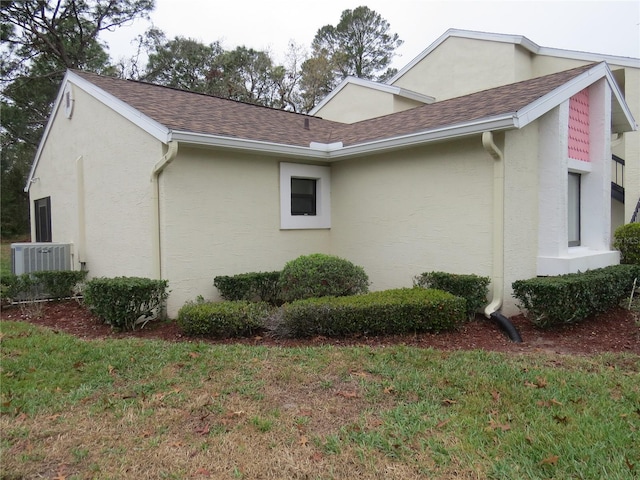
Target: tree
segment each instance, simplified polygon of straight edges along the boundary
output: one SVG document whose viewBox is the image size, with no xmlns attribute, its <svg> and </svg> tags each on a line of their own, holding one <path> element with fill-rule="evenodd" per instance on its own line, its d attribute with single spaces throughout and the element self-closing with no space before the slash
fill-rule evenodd
<svg viewBox="0 0 640 480">
<path fill-rule="evenodd" d="M 284 66 L 275 65 L 268 53 L 243 46 L 227 51 L 222 48 L 219 42 L 207 45 L 192 39 L 178 37 L 168 41 L 158 31 L 151 31 L 140 43 L 147 46 L 149 53 L 148 63 L 143 72 L 139 75 L 139 79 L 153 83 L 222 97 L 239 101 L 277 108 L 293 108 L 294 96 L 293 92 L 295 85 L 290 73 Z"/>
<path fill-rule="evenodd" d="M 204 93 L 211 93 L 218 89 L 215 75 L 212 75 L 212 67 L 223 52 L 222 48 L 218 42 L 206 45 L 192 39 L 177 36 L 173 40 L 167 41 L 155 32 L 154 39 L 155 43 L 149 56 L 146 68 L 140 78 L 142 80 L 171 87 Z"/>
<path fill-rule="evenodd" d="M 376 80 L 387 78 L 393 71 L 387 71 L 380 75 L 379 73 L 387 68 L 391 62 L 396 48 L 402 45 L 403 41 L 395 34 L 390 33 L 390 24 L 377 13 L 364 5 L 351 10 L 343 10 L 338 26 L 326 25 L 318 30 L 312 44 L 312 57 L 304 64 L 302 81 L 306 100 L 322 98 L 347 76 Z"/>
<path fill-rule="evenodd" d="M 146 17 L 154 6 L 154 0 L 3 0 L 0 4 L 0 33 L 3 46 L 0 56 L 2 126 L 1 132 L 2 202 L 2 235 L 24 233 L 28 230 L 28 213 L 18 214 L 28 208 L 28 200 L 22 189 L 58 89 L 66 69 L 80 69 L 102 73 L 113 73 L 105 47 L 99 40 L 100 32 L 117 28 L 139 17 Z"/>
</svg>

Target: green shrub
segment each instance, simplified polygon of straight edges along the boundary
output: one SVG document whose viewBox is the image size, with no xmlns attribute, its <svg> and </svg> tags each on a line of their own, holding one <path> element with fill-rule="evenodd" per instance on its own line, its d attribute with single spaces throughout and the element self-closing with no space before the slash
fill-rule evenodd
<svg viewBox="0 0 640 480">
<path fill-rule="evenodd" d="M 279 282 L 281 298 L 286 302 L 315 297 L 334 296 L 346 296 L 368 292 L 368 277 L 363 268 L 355 265 L 349 261 L 338 257 L 324 254 L 312 254 L 305 256 L 301 256 L 287 263 L 281 273 Z"/>
<path fill-rule="evenodd" d="M 73 296 L 75 288 L 85 280 L 88 273 L 87 271 L 43 271 L 39 272 L 33 272 L 32 275 L 37 283 L 41 284 L 44 291 L 48 297 L 55 299 L 60 299 Z"/>
<path fill-rule="evenodd" d="M 512 285 L 514 297 L 520 301 L 521 306 L 527 313 L 527 317 L 536 325 L 542 327 L 578 322 L 594 314 L 604 312 L 618 305 L 620 301 L 629 295 L 635 278 L 640 276 L 640 266 L 634 265 L 615 265 L 608 267 L 591 270 L 582 273 L 570 274 L 553 277 L 542 277 L 516 281 Z"/>
<path fill-rule="evenodd" d="M 0 279 L 0 295 L 3 300 L 18 300 L 24 297 L 25 299 L 28 293 L 30 295 L 33 285 L 33 279 L 28 274 L 20 275 L 11 274 L 7 275 L 3 275 Z"/>
<path fill-rule="evenodd" d="M 443 291 L 419 288 L 405 288 L 345 297 L 328 297 L 299 300 L 283 306 L 282 330 L 297 338 L 316 335 L 337 336 L 356 334 L 381 335 L 420 332 L 437 332 L 454 328 L 463 321 L 466 309 L 466 303 L 464 299 Z"/>
<path fill-rule="evenodd" d="M 163 305 L 168 296 L 167 287 L 169 283 L 165 280 L 157 280 L 135 277 L 117 277 L 115 278 L 95 278 L 86 283 L 84 290 L 84 302 L 94 313 L 106 323 L 119 330 L 133 330 L 138 326 L 143 327 L 148 321 L 156 318 L 161 314 Z"/>
<path fill-rule="evenodd" d="M 270 312 L 269 304 L 262 302 L 251 302 L 244 300 L 213 302 L 191 302 L 184 305 L 178 313 L 178 324 L 184 333 L 191 336 L 229 337 L 246 336 L 264 328 L 264 320 Z"/>
<path fill-rule="evenodd" d="M 621 264 L 631 264 L 640 265 L 640 223 L 630 223 L 617 228 L 614 234 L 614 238 L 613 247 L 621 252 Z"/>
<path fill-rule="evenodd" d="M 218 276 L 214 278 L 214 286 L 219 290 L 222 297 L 226 300 L 245 300 L 250 301 L 265 302 L 275 305 L 280 304 L 278 283 L 280 276 L 280 271 L 274 271 L 270 272 L 255 272 L 240 274 L 232 276 Z"/>
<path fill-rule="evenodd" d="M 419 275 L 414 278 L 414 285 L 422 287 L 442 290 L 465 299 L 467 303 L 467 316 L 471 320 L 479 310 L 487 304 L 488 286 L 491 278 L 478 276 L 474 274 L 454 274 L 442 272 L 427 272 Z"/>
<path fill-rule="evenodd" d="M 14 300 L 18 301 L 23 300 L 32 300 L 43 298 L 58 300 L 73 296 L 75 288 L 82 283 L 87 275 L 88 271 L 68 271 L 41 271 L 23 274 L 18 276 L 13 274 L 5 276 L 1 279 L 2 287 L 2 298 Z"/>
</svg>

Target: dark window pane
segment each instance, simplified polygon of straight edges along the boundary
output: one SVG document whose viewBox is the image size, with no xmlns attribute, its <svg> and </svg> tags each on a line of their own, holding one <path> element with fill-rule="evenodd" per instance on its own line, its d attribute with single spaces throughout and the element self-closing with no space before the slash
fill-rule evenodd
<svg viewBox="0 0 640 480">
<path fill-rule="evenodd" d="M 580 229 L 581 228 L 580 223 L 581 210 L 580 203 L 580 184 L 581 178 L 580 174 L 574 173 L 568 173 L 568 246 L 578 246 L 581 244 Z"/>
<path fill-rule="evenodd" d="M 316 215 L 316 179 L 295 178 L 291 178 L 291 215 Z"/>
<path fill-rule="evenodd" d="M 51 227 L 51 206 L 50 197 L 46 197 L 34 201 L 36 236 L 36 242 L 52 242 Z"/>
</svg>

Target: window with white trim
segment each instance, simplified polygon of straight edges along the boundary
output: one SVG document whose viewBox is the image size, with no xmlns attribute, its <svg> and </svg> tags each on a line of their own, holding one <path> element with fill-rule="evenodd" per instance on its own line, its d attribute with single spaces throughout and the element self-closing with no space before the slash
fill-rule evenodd
<svg viewBox="0 0 640 480">
<path fill-rule="evenodd" d="M 280 163 L 280 197 L 281 229 L 317 229 L 330 228 L 330 168 L 325 166 L 285 163 Z"/>
<path fill-rule="evenodd" d="M 580 173 L 568 172 L 568 209 L 567 213 L 568 225 L 568 247 L 580 246 L 581 242 L 580 230 L 581 226 L 581 206 L 580 197 L 581 177 Z"/>
</svg>

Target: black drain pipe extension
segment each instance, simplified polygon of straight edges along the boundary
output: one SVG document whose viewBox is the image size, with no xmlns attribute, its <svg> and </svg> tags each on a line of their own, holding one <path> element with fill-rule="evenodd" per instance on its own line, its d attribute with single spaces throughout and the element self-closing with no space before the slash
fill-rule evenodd
<svg viewBox="0 0 640 480">
<path fill-rule="evenodd" d="M 502 299 L 504 292 L 504 175 L 504 158 L 502 152 L 495 143 L 491 130 L 482 133 L 482 145 L 494 160 L 493 169 L 493 265 L 492 279 L 493 290 L 491 303 L 484 310 L 485 316 L 494 320 L 513 342 L 521 344 L 522 340 L 519 333 L 510 320 L 499 312 L 502 305 Z"/>
<path fill-rule="evenodd" d="M 522 343 L 522 339 L 517 329 L 509 319 L 497 311 L 490 314 L 490 318 L 494 320 L 502 330 L 506 333 L 510 340 L 516 343 Z"/>
</svg>

